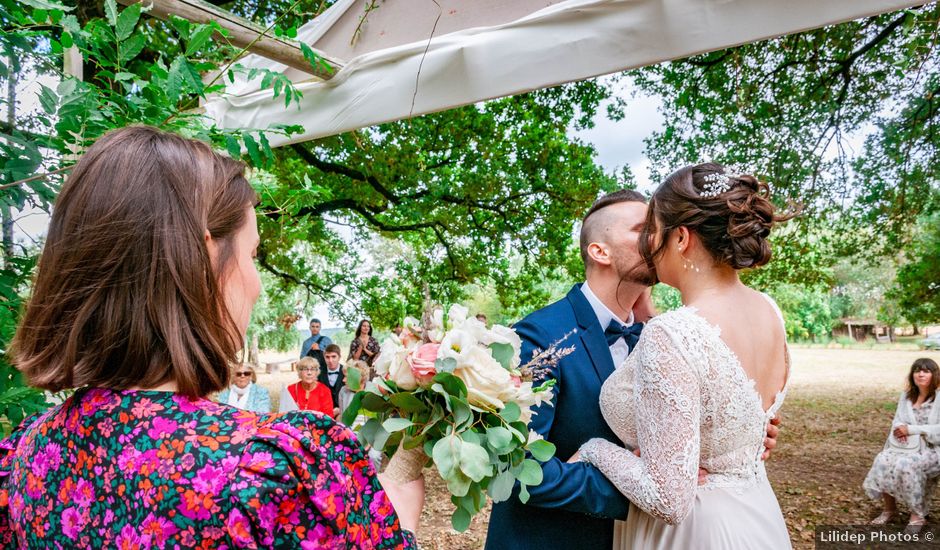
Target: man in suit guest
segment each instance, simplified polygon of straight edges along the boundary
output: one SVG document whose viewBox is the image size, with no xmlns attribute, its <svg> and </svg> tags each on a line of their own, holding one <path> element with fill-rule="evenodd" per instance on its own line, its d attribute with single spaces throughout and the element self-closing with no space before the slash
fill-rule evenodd
<svg viewBox="0 0 940 550">
<path fill-rule="evenodd" d="M 575 351 L 562 359 L 544 375 L 556 381 L 553 403 L 538 408 L 529 427 L 557 446 L 556 457 L 542 464 L 543 480 L 540 485 L 528 488 L 530 499 L 523 505 L 515 492 L 509 500 L 493 505 L 486 542 L 485 550 L 550 550 L 554 549 L 609 550 L 613 543 L 614 520 L 626 518 L 629 502 L 595 467 L 583 462 L 566 463 L 586 440 L 599 437 L 621 444 L 602 416 L 599 406 L 599 395 L 602 384 L 635 346 L 643 323 L 654 314 L 649 289 L 656 277 L 640 258 L 637 245 L 646 221 L 647 207 L 644 197 L 633 190 L 620 190 L 599 198 L 584 216 L 580 233 L 580 250 L 585 269 L 585 282 L 575 285 L 564 298 L 529 315 L 514 326 L 522 341 L 522 362 L 528 361 L 537 350 L 543 350 L 573 331 L 562 346 L 574 346 Z"/>
<path fill-rule="evenodd" d="M 321 370 L 319 377 L 319 381 L 325 385 L 330 391 L 334 406 L 334 418 L 339 418 L 340 410 L 338 406 L 339 402 L 339 396 L 340 390 L 345 386 L 345 376 L 340 366 L 341 349 L 338 345 L 331 343 L 325 347 L 324 356 L 326 368 Z"/>
</svg>

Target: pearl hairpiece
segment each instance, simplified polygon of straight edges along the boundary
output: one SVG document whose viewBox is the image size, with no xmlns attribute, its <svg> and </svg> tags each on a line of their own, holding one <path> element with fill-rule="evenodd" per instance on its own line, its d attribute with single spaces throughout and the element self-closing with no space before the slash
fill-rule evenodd
<svg viewBox="0 0 940 550">
<path fill-rule="evenodd" d="M 738 177 L 738 174 L 726 173 L 723 171 L 708 174 L 702 178 L 706 182 L 698 196 L 705 198 L 713 198 L 729 190 L 732 185 L 730 177 Z"/>
</svg>

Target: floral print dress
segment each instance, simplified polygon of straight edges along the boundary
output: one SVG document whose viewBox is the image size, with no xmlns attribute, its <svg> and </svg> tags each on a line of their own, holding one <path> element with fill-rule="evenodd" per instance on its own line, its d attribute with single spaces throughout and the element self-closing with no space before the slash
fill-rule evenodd
<svg viewBox="0 0 940 550">
<path fill-rule="evenodd" d="M 340 548 L 393 549 L 416 547 L 412 534 L 400 528 L 397 516 L 377 480 L 368 457 L 352 432 L 329 418 L 315 413 L 258 414 L 202 399 L 192 399 L 172 392 L 81 389 L 64 403 L 24 422 L 10 437 L 0 443 L 0 547 L 41 548 L 265 548 L 336 549 Z"/>
</svg>

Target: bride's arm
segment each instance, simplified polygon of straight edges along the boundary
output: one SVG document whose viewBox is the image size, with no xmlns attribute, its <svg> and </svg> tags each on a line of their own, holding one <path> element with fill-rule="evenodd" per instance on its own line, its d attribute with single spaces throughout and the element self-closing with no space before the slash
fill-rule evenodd
<svg viewBox="0 0 940 550">
<path fill-rule="evenodd" d="M 626 449 L 602 439 L 592 439 L 580 448 L 582 459 L 598 467 L 628 499 L 645 511 L 670 524 L 680 523 L 688 514 L 694 501 L 700 453 L 700 391 L 698 373 L 683 355 L 680 348 L 664 327 L 654 324 L 645 328 L 643 340 L 637 350 L 640 354 L 636 379 L 638 441 L 642 456 L 638 457 Z"/>
</svg>

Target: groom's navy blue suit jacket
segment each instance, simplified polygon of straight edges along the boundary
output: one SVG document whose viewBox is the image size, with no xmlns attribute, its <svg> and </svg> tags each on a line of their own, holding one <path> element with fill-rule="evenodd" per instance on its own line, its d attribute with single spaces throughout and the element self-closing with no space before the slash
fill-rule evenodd
<svg viewBox="0 0 940 550">
<path fill-rule="evenodd" d="M 567 460 L 589 439 L 599 437 L 621 444 L 602 416 L 599 406 L 599 395 L 602 384 L 615 369 L 604 332 L 591 306 L 580 289 L 576 284 L 565 298 L 529 315 L 514 326 L 522 341 L 521 355 L 523 363 L 531 358 L 535 349 L 543 350 L 572 330 L 577 330 L 561 346 L 575 346 L 575 351 L 562 359 L 548 374 L 556 380 L 554 406 L 543 405 L 537 409 L 530 427 L 558 447 L 555 458 L 543 464 L 543 481 L 538 487 L 529 487 L 530 498 L 527 504 L 521 504 L 516 491 L 510 499 L 493 505 L 486 542 L 486 550 L 556 549 L 609 550 L 613 542 L 613 519 L 626 519 L 629 501 L 595 467 L 582 462 L 567 464 Z"/>
</svg>

